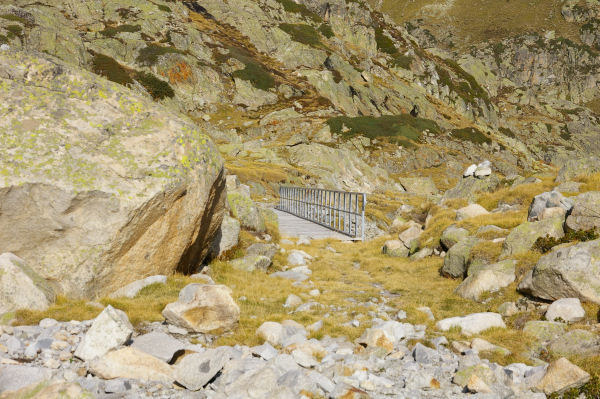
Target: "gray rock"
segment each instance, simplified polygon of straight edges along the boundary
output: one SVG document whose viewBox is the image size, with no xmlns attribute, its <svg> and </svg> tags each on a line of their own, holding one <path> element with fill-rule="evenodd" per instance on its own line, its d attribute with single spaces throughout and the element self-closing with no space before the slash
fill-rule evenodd
<svg viewBox="0 0 600 399">
<path fill-rule="evenodd" d="M 119 347 L 129 340 L 133 332 L 133 328 L 128 319 L 127 315 L 122 311 L 114 308 L 109 304 L 96 318 L 78 346 L 75 352 L 75 356 L 83 360 L 88 361 L 105 354 L 110 350 Z"/>
<path fill-rule="evenodd" d="M 551 208 L 561 208 L 567 213 L 574 206 L 571 200 L 565 197 L 559 191 L 552 191 L 550 192 L 545 192 L 534 197 L 528 211 L 528 221 L 532 222 L 541 220 L 543 219 L 544 211 Z"/>
<path fill-rule="evenodd" d="M 224 366 L 231 358 L 231 354 L 228 347 L 220 347 L 215 349 L 209 349 L 202 353 L 198 353 L 185 356 L 175 367 L 174 375 L 176 382 L 190 390 L 195 391 L 202 389 Z"/>
<path fill-rule="evenodd" d="M 526 252 L 531 249 L 538 238 L 548 236 L 556 238 L 560 238 L 564 236 L 563 223 L 563 218 L 559 217 L 554 217 L 535 222 L 526 222 L 513 229 L 504 241 L 502 250 L 501 257 L 505 257 Z"/>
<path fill-rule="evenodd" d="M 600 341 L 599 336 L 587 330 L 575 329 L 558 336 L 558 337 L 551 341 L 547 348 L 549 352 L 559 357 L 570 357 L 577 356 L 584 357 L 596 355 L 600 349 Z"/>
<path fill-rule="evenodd" d="M 478 300 L 483 293 L 488 292 L 495 292 L 502 288 L 506 287 L 515 281 L 515 267 L 517 262 L 512 260 L 506 260 L 494 264 L 482 266 L 473 271 L 469 270 L 468 277 L 456 288 L 455 293 L 467 299 Z"/>
<path fill-rule="evenodd" d="M 147 334 L 142 335 L 135 338 L 131 346 L 155 357 L 167 363 L 170 363 L 174 356 L 179 352 L 185 350 L 185 344 L 167 334 L 160 332 L 152 332 Z"/>
<path fill-rule="evenodd" d="M 255 354 L 268 361 L 278 355 L 279 352 L 272 345 L 267 342 L 259 346 L 256 346 L 252 348 L 252 353 Z"/>
<path fill-rule="evenodd" d="M 189 284 L 181 290 L 177 301 L 168 304 L 162 312 L 162 314 L 169 323 L 186 329 L 191 331 L 207 333 L 216 330 L 229 330 L 235 327 L 239 321 L 240 309 L 231 296 L 231 289 L 223 285 L 215 285 Z"/>
<path fill-rule="evenodd" d="M 285 303 L 283 306 L 286 308 L 295 308 L 302 304 L 302 299 L 298 296 L 294 294 L 290 294 L 286 299 Z"/>
<path fill-rule="evenodd" d="M 278 246 L 275 244 L 258 243 L 254 243 L 247 248 L 246 253 L 248 255 L 259 255 L 267 257 L 272 260 L 278 250 Z"/>
<path fill-rule="evenodd" d="M 104 393 L 124 393 L 131 390 L 132 386 L 129 380 L 121 378 L 117 378 L 119 379 L 107 380 L 104 385 Z"/>
<path fill-rule="evenodd" d="M 578 158 L 570 159 L 562 166 L 557 175 L 556 182 L 560 183 L 568 181 L 580 176 L 589 175 L 600 171 L 600 158 L 594 156 L 586 158 Z"/>
<path fill-rule="evenodd" d="M 154 276 L 150 276 L 140 280 L 135 281 L 125 286 L 114 292 L 110 296 L 110 298 L 118 298 L 120 297 L 133 298 L 144 288 L 152 284 L 166 284 L 167 280 L 167 276 L 163 275 L 156 275 Z"/>
<path fill-rule="evenodd" d="M 438 351 L 427 347 L 421 344 L 422 343 L 417 343 L 414 347 L 412 351 L 412 355 L 416 362 L 421 363 L 427 363 L 429 364 L 438 362 L 442 359 Z"/>
<path fill-rule="evenodd" d="M 211 245 L 211 254 L 213 257 L 217 257 L 221 255 L 225 252 L 235 247 L 239 241 L 239 236 L 241 229 L 239 220 L 233 218 L 228 215 L 225 215 L 218 231 Z"/>
<path fill-rule="evenodd" d="M 459 221 L 466 219 L 475 217 L 490 214 L 487 210 L 479 204 L 474 203 L 465 207 L 458 209 L 456 213 L 456 220 Z"/>
<path fill-rule="evenodd" d="M 581 231 L 594 230 L 600 229 L 600 192 L 594 191 L 584 193 L 572 198 L 573 206 L 571 211 L 566 220 L 566 227 L 571 230 Z"/>
<path fill-rule="evenodd" d="M 473 237 L 469 237 L 460 241 L 450 248 L 445 257 L 441 271 L 443 275 L 455 278 L 462 277 L 466 274 L 467 270 L 468 262 L 472 248 L 479 242 L 479 239 Z"/>
<path fill-rule="evenodd" d="M 0 255 L 0 314 L 11 312 L 21 308 L 36 310 L 45 310 L 54 298 L 53 292 L 46 283 L 34 270 L 27 266 L 24 260 L 11 253 L 4 253 Z"/>
<path fill-rule="evenodd" d="M 491 328 L 497 327 L 498 328 L 507 328 L 504 323 L 500 314 L 488 312 L 476 313 L 461 317 L 453 317 L 441 320 L 436 323 L 436 328 L 442 331 L 447 331 L 454 327 L 458 327 L 461 328 L 462 333 L 467 335 L 476 334 Z"/>
<path fill-rule="evenodd" d="M 530 285 L 528 289 L 534 296 L 548 300 L 556 300 L 562 298 L 578 298 L 585 301 L 600 303 L 600 240 L 594 240 L 567 247 L 555 249 L 540 258 L 532 271 Z"/>
<path fill-rule="evenodd" d="M 562 298 L 553 302 L 548 308 L 545 315 L 546 320 L 553 321 L 559 321 L 561 320 L 568 323 L 579 321 L 585 317 L 585 311 L 581 305 L 579 298 Z"/>
<path fill-rule="evenodd" d="M 454 225 L 452 225 L 443 230 L 440 240 L 443 247 L 446 251 L 448 250 L 457 243 L 465 239 L 469 236 L 469 232 L 466 229 L 458 227 Z"/>
<path fill-rule="evenodd" d="M 238 270 L 250 272 L 258 270 L 266 271 L 272 262 L 270 258 L 260 255 L 245 255 L 247 256 L 230 261 L 233 268 Z"/>
<path fill-rule="evenodd" d="M 0 393 L 7 391 L 15 391 L 25 387 L 37 384 L 50 378 L 52 374 L 50 370 L 44 368 L 19 365 L 0 365 Z"/>
<path fill-rule="evenodd" d="M 124 378 L 145 381 L 156 381 L 168 384 L 173 383 L 173 370 L 168 364 L 144 352 L 132 347 L 125 347 L 109 352 L 100 358 L 96 358 L 89 362 L 89 370 L 96 376 L 106 379 Z"/>
<path fill-rule="evenodd" d="M 382 253 L 394 257 L 408 257 L 410 250 L 404 244 L 401 240 L 389 240 L 384 243 L 382 249 Z"/>
<path fill-rule="evenodd" d="M 314 259 L 310 255 L 303 251 L 299 250 L 291 250 L 287 258 L 288 265 L 293 266 L 303 266 L 307 264 L 307 260 L 311 260 Z"/>
</svg>

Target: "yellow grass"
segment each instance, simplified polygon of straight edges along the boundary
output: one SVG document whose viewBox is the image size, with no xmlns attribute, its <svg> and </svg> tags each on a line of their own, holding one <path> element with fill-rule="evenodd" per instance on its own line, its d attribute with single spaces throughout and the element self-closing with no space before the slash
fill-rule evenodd
<svg viewBox="0 0 600 399">
<path fill-rule="evenodd" d="M 533 197 L 543 192 L 551 190 L 555 185 L 553 176 L 549 176 L 541 178 L 542 182 L 538 183 L 522 184 L 515 187 L 504 187 L 492 193 L 482 193 L 477 197 L 477 202 L 485 208 L 490 211 L 498 207 L 498 203 L 506 203 L 512 205 L 521 205 L 527 208 L 531 202 Z"/>
<path fill-rule="evenodd" d="M 596 191 L 600 191 L 600 173 L 595 173 L 590 175 L 581 177 L 576 180 L 584 184 L 580 188 L 580 192 Z"/>
</svg>

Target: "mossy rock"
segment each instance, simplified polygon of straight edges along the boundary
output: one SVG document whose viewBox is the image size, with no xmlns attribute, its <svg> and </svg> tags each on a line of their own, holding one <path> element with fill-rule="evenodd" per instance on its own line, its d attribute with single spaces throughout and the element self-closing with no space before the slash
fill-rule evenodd
<svg viewBox="0 0 600 399">
<path fill-rule="evenodd" d="M 228 192 L 227 197 L 228 203 L 232 213 L 233 217 L 239 221 L 242 227 L 257 232 L 265 232 L 266 228 L 265 221 L 261 213 L 256 205 L 250 197 L 238 192 Z"/>
</svg>

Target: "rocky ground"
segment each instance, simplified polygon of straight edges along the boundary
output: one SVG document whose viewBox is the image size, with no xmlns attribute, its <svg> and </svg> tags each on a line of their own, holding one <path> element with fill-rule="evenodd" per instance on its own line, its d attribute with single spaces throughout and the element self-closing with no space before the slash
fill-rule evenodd
<svg viewBox="0 0 600 399">
<path fill-rule="evenodd" d="M 492 398 L 597 397 L 599 388 L 600 212 L 598 2 L 572 0 L 554 4 L 507 4 L 506 29 L 479 17 L 487 0 L 478 3 L 411 1 L 399 15 L 386 1 L 315 0 L 143 1 L 137 0 L 17 1 L 0 5 L 0 251 L 0 398 L 123 397 Z M 281 236 L 273 208 L 282 183 L 368 193 L 366 241 L 350 243 Z M 555 28 L 522 20 L 532 13 L 546 16 Z"/>
</svg>

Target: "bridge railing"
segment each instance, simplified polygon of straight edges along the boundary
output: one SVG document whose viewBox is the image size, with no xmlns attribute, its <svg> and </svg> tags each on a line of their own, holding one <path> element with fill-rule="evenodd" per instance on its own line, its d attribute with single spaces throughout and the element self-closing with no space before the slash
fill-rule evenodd
<svg viewBox="0 0 600 399">
<path fill-rule="evenodd" d="M 279 202 L 278 209 L 313 222 L 356 239 L 364 241 L 365 233 L 365 210 L 367 201 L 365 193 L 352 192 L 289 186 L 280 186 L 279 191 Z"/>
</svg>

